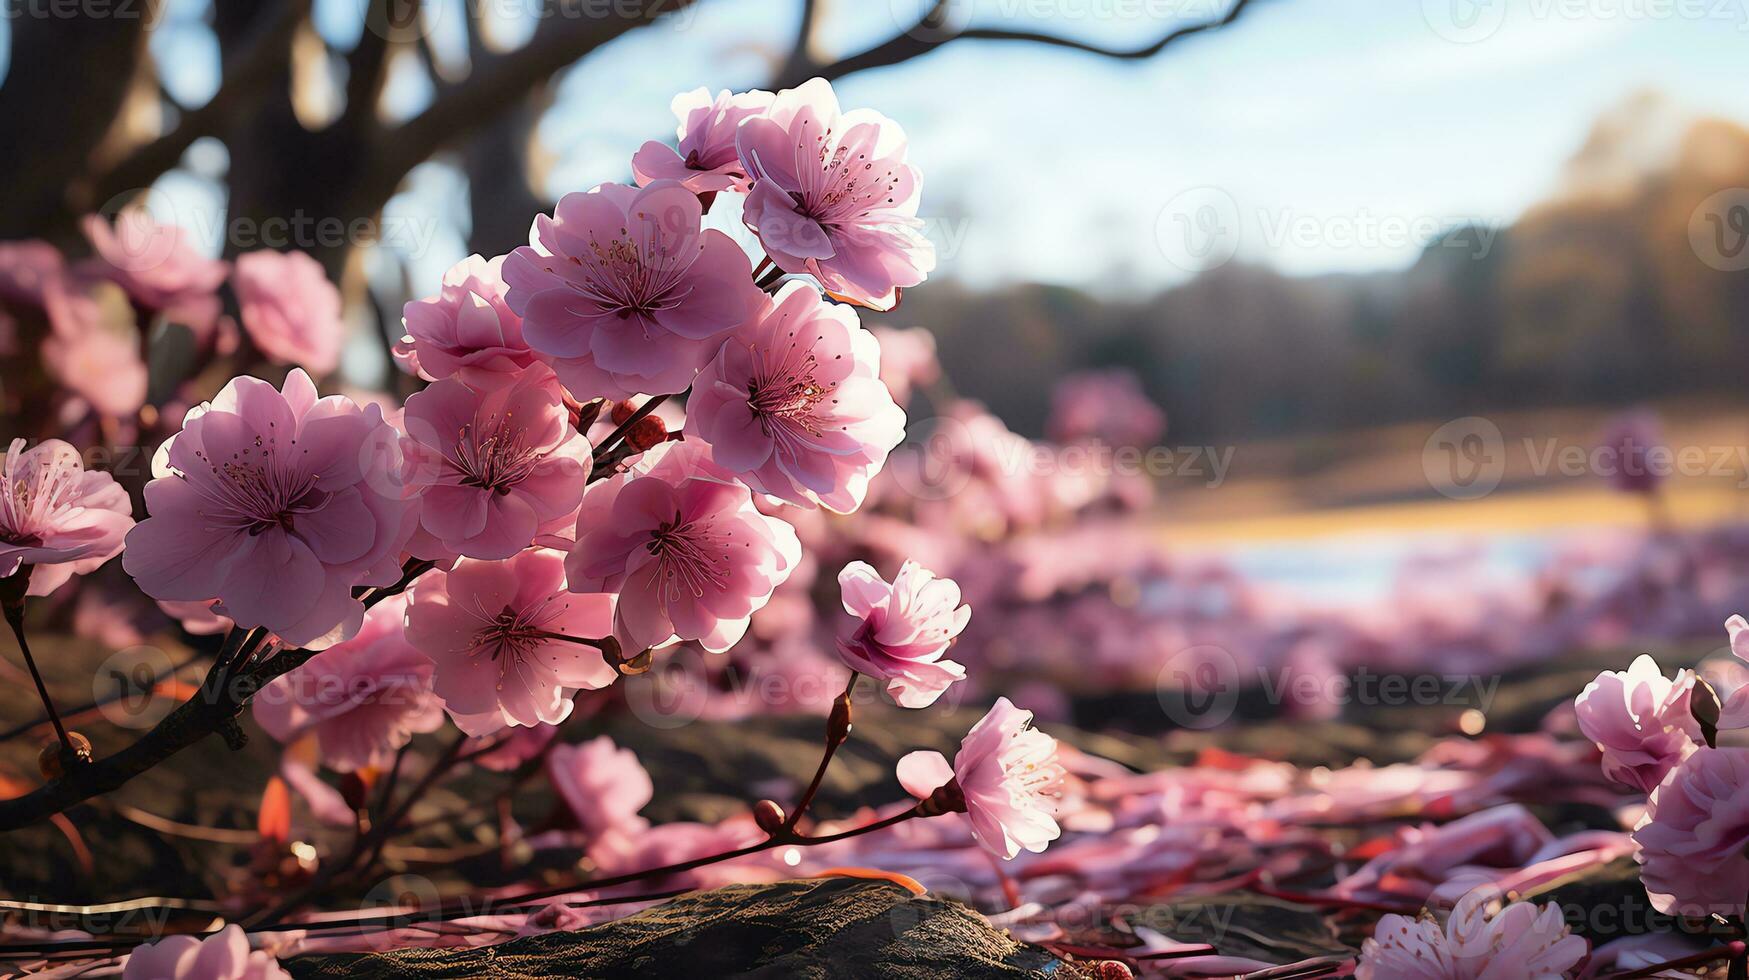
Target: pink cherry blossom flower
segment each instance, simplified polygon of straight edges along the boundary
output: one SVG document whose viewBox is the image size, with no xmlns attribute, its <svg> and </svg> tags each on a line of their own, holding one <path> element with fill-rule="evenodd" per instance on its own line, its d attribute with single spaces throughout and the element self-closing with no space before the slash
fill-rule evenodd
<svg viewBox="0 0 1749 980">
<path fill-rule="evenodd" d="M 205 337 L 217 320 L 221 306 L 215 293 L 229 273 L 228 263 L 203 257 L 189 243 L 183 228 L 160 224 L 144 209 L 131 209 L 117 214 L 113 226 L 97 215 L 86 216 L 81 227 L 98 256 L 85 267 L 120 285 L 138 305 L 189 325 L 198 336 Z"/>
<path fill-rule="evenodd" d="M 85 470 L 79 452 L 66 442 L 49 439 L 26 451 L 24 439 L 13 439 L 0 466 L 0 579 L 12 576 L 24 566 L 32 566 L 27 595 L 48 595 L 75 575 L 90 573 L 122 551 L 125 536 L 134 525 L 129 497 L 108 473 Z"/>
<path fill-rule="evenodd" d="M 678 151 L 659 141 L 647 141 L 632 158 L 632 170 L 639 186 L 663 179 L 675 180 L 697 195 L 725 191 L 745 192 L 750 181 L 736 151 L 736 130 L 742 121 L 765 113 L 775 97 L 770 92 L 755 90 L 735 95 L 724 89 L 713 98 L 705 87 L 675 96 L 670 107 L 681 122 L 677 129 Z"/>
<path fill-rule="evenodd" d="M 568 717 L 572 709 L 571 690 L 604 688 L 619 676 L 594 647 L 559 639 L 555 635 L 594 639 L 610 633 L 613 601 L 606 595 L 576 595 L 566 592 L 563 557 L 554 552 L 533 548 L 504 561 L 461 560 L 451 571 L 429 571 L 416 582 L 407 615 L 406 638 L 435 663 L 434 687 L 459 729 L 472 736 L 484 735 L 508 726 L 556 724 Z"/>
<path fill-rule="evenodd" d="M 1652 795 L 1645 816 L 1633 832 L 1642 879 L 1655 907 L 1668 914 L 1698 917 L 1742 914 L 1749 891 L 1749 824 L 1742 816 L 1749 811 L 1749 748 L 1702 748 L 1692 753 L 1665 778 Z"/>
<path fill-rule="evenodd" d="M 141 353 L 141 341 L 132 310 L 120 289 L 113 284 L 57 280 L 45 289 L 43 299 L 52 329 L 42 346 L 43 363 L 60 384 L 87 401 L 100 414 L 114 418 L 131 418 L 144 404 L 148 395 L 149 371 Z"/>
<path fill-rule="evenodd" d="M 191 935 L 176 935 L 135 947 L 126 959 L 121 980 L 290 980 L 290 975 L 280 967 L 272 955 L 264 951 L 251 951 L 247 937 L 239 926 L 232 924 L 204 939 Z"/>
<path fill-rule="evenodd" d="M 465 381 L 459 376 L 442 379 L 408 398 L 402 424 L 409 485 L 420 493 L 419 522 L 450 553 L 485 559 L 504 559 L 529 546 L 536 535 L 569 526 L 580 501 L 591 464 L 591 447 L 571 426 L 562 391 L 550 368 L 538 362 L 512 375 L 478 374 Z"/>
<path fill-rule="evenodd" d="M 913 561 L 906 561 L 890 586 L 868 563 L 852 562 L 838 576 L 847 625 L 840 629 L 836 644 L 841 658 L 854 670 L 888 682 L 887 690 L 901 707 L 920 708 L 934 703 L 949 686 L 965 677 L 964 666 L 942 658 L 952 641 L 963 631 L 971 616 L 970 606 L 960 604 L 960 588 L 952 579 L 940 579 Z"/>
<path fill-rule="evenodd" d="M 399 552 L 411 522 L 397 480 L 402 465 L 397 436 L 375 404 L 361 408 L 345 396 L 318 397 L 315 385 L 302 369 L 293 369 L 280 390 L 254 377 L 233 378 L 213 401 L 190 410 L 180 431 L 160 449 L 145 496 L 149 517 L 130 532 L 122 563 L 147 594 L 163 601 L 221 600 L 221 612 L 243 627 L 265 626 L 290 645 L 321 648 L 356 634 L 365 609 L 351 594 L 355 586 L 392 585 L 400 576 Z"/>
<path fill-rule="evenodd" d="M 337 368 L 345 334 L 340 293 L 328 279 L 320 263 L 304 253 L 260 250 L 238 256 L 233 282 L 238 298 L 244 330 L 258 349 L 276 363 L 299 365 L 319 376 L 331 373 Z"/>
<path fill-rule="evenodd" d="M 682 456 L 668 451 L 650 475 L 624 474 L 590 490 L 579 513 L 578 540 L 567 561 L 573 590 L 618 593 L 613 633 L 628 652 L 663 645 L 673 637 L 696 641 L 712 652 L 725 652 L 745 635 L 751 617 L 799 564 L 802 549 L 792 526 L 757 511 L 747 488 L 694 469 L 695 476 L 680 473 Z"/>
<path fill-rule="evenodd" d="M 741 478 L 750 488 L 808 508 L 820 505 L 842 514 L 858 509 L 870 482 L 904 434 L 905 417 L 879 379 L 880 347 L 872 334 L 861 328 L 851 307 L 824 303 L 810 284 L 794 282 L 785 285 L 772 303 L 733 334 L 698 379 L 687 404 L 688 431 L 709 441 L 715 461 Z"/>
<path fill-rule="evenodd" d="M 561 380 L 580 398 L 672 393 L 684 390 L 727 332 L 742 322 L 764 297 L 752 283 L 750 262 L 737 244 L 721 231 L 700 229 L 702 213 L 698 198 L 675 181 L 660 180 L 640 189 L 611 183 L 561 198 L 552 217 L 537 216 L 529 244 L 508 255 L 503 267 L 509 307 L 523 317 L 523 333 L 529 346 L 550 358 Z"/>
<path fill-rule="evenodd" d="M 1540 907 L 1526 902 L 1511 903 L 1490 919 L 1487 915 L 1487 903 L 1467 897 L 1460 901 L 1443 929 L 1428 912 L 1416 918 L 1390 913 L 1381 918 L 1372 937 L 1364 941 L 1355 980 L 1562 980 L 1588 953 L 1586 939 L 1571 934 L 1559 906 L 1552 903 Z"/>
<path fill-rule="evenodd" d="M 1055 739 L 1031 727 L 1033 715 L 1001 697 L 965 737 L 951 766 L 938 751 L 914 751 L 898 760 L 898 778 L 906 790 L 921 799 L 932 799 L 939 791 L 952 800 L 962 800 L 976 841 L 992 854 L 1010 860 L 1022 849 L 1038 853 L 1062 833 L 1053 816 L 1065 776 Z"/>
<path fill-rule="evenodd" d="M 941 371 L 934 334 L 922 327 L 904 328 L 876 327 L 871 330 L 880 344 L 880 379 L 888 388 L 896 404 L 902 407 L 907 405 L 915 389 L 932 385 L 941 378 Z"/>
<path fill-rule="evenodd" d="M 1665 678 L 1655 659 L 1641 654 L 1625 672 L 1602 672 L 1574 701 L 1580 731 L 1602 749 L 1604 774 L 1616 781 L 1648 793 L 1660 783 L 1666 773 L 1702 743 L 1702 732 L 1689 707 L 1696 676 L 1688 669 L 1679 670 L 1674 680 Z"/>
<path fill-rule="evenodd" d="M 737 151 L 753 181 L 742 216 L 778 267 L 787 272 L 813 274 L 831 294 L 878 309 L 890 309 L 897 301 L 896 289 L 919 284 L 935 266 L 934 246 L 921 234 L 922 223 L 916 216 L 921 190 L 921 175 L 906 162 L 906 136 L 895 122 L 869 109 L 842 113 L 829 83 L 818 78 L 779 93 L 766 114 L 744 121 L 737 130 Z"/>
<path fill-rule="evenodd" d="M 649 824 L 638 812 L 653 798 L 653 782 L 633 751 L 617 747 L 606 735 L 581 744 L 555 746 L 547 756 L 547 771 L 550 781 L 586 833 L 592 838 L 614 831 L 637 833 Z"/>
<path fill-rule="evenodd" d="M 1718 726 L 1720 730 L 1749 728 L 1749 684 L 1739 684 L 1730 688 L 1724 697 Z M 1749 622 L 1739 615 L 1732 615 L 1725 624 L 1732 653 L 1739 661 L 1749 664 Z M 1731 661 L 1722 661 L 1727 665 Z"/>
<path fill-rule="evenodd" d="M 403 627 L 406 599 L 396 595 L 372 607 L 357 635 L 320 653 L 296 669 L 273 680 L 252 701 L 255 720 L 275 739 L 286 745 L 309 733 L 316 737 L 321 761 L 339 773 L 388 766 L 397 750 L 409 742 L 413 734 L 435 731 L 443 722 L 442 704 L 431 692 L 433 664 L 407 641 Z"/>
<path fill-rule="evenodd" d="M 473 254 L 445 272 L 439 294 L 406 303 L 402 314 L 406 333 L 394 349 L 395 358 L 408 370 L 430 381 L 462 372 L 513 372 L 535 362 L 537 356 L 523 340 L 521 320 L 506 302 L 507 289 L 502 278 L 503 256 L 488 260 Z"/>
</svg>

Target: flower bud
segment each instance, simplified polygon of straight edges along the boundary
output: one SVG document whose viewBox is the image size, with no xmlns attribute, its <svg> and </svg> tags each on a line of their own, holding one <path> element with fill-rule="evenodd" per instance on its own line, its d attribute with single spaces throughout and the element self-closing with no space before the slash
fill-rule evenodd
<svg viewBox="0 0 1749 980">
<path fill-rule="evenodd" d="M 769 835 L 775 834 L 782 829 L 785 823 L 785 815 L 781 807 L 775 802 L 769 799 L 759 800 L 753 809 L 753 816 L 759 828 Z"/>
<path fill-rule="evenodd" d="M 355 811 L 361 811 L 367 808 L 374 771 L 367 770 L 344 773 L 340 781 L 340 792 L 343 799 L 349 807 Z"/>
<path fill-rule="evenodd" d="M 54 780 L 61 778 L 65 775 L 69 765 L 91 764 L 94 760 L 92 745 L 86 737 L 76 732 L 68 732 L 68 737 L 71 743 L 71 751 L 64 749 L 58 740 L 52 740 L 44 744 L 39 753 L 38 760 L 39 770 L 45 779 Z"/>
<path fill-rule="evenodd" d="M 610 411 L 610 419 L 614 425 L 623 425 L 635 413 L 638 407 L 635 403 L 629 400 L 622 400 L 614 403 Z"/>
<path fill-rule="evenodd" d="M 645 451 L 665 441 L 668 435 L 664 422 L 651 414 L 639 420 L 627 433 L 626 440 L 634 450 Z"/>
</svg>

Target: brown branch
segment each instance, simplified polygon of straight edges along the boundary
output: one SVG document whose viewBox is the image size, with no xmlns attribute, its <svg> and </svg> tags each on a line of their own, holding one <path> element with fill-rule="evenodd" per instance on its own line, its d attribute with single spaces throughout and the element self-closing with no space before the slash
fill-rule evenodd
<svg viewBox="0 0 1749 980">
<path fill-rule="evenodd" d="M 965 40 L 1034 43 L 1120 60 L 1140 60 L 1152 57 L 1176 42 L 1230 25 L 1244 13 L 1254 0 L 1234 0 L 1227 12 L 1217 18 L 1176 28 L 1150 44 L 1134 48 L 1113 48 L 1044 32 L 987 28 L 953 29 L 947 24 L 951 3 L 941 0 L 912 27 L 889 40 L 829 64 L 817 64 L 807 61 L 786 70 L 777 84 L 784 87 L 794 86 L 814 76 L 835 80 L 857 72 L 893 65 L 925 55 L 951 42 Z"/>
<path fill-rule="evenodd" d="M 342 124 L 361 132 L 375 126 L 377 109 L 383 89 L 387 83 L 387 70 L 391 53 L 396 42 L 390 40 L 388 28 L 378 32 L 369 28 L 373 22 L 388 23 L 390 14 L 387 6 L 399 0 L 372 0 L 370 7 L 365 10 L 366 28 L 347 59 L 348 69 Z"/>
<path fill-rule="evenodd" d="M 233 678 L 219 663 L 210 670 L 198 693 L 172 710 L 158 725 L 118 753 L 81 766 L 64 776 L 20 797 L 0 801 L 0 831 L 13 830 L 39 822 L 95 796 L 114 791 L 127 782 L 210 735 L 236 733 L 236 718 L 261 686 L 307 662 L 317 651 L 285 650 Z M 428 562 L 410 562 L 396 585 L 374 591 L 362 600 L 367 607 L 405 589 L 411 581 L 433 565 Z"/>
<path fill-rule="evenodd" d="M 285 0 L 278 17 L 268 17 L 245 43 L 243 51 L 236 58 L 237 69 L 228 74 L 207 104 L 185 113 L 174 130 L 136 148 L 120 160 L 98 170 L 89 183 L 90 206 L 100 205 L 121 192 L 148 186 L 163 173 L 175 167 L 188 147 L 200 138 L 219 134 L 240 112 L 246 112 L 262 87 L 288 75 L 292 32 L 308 12 L 311 0 Z"/>
<path fill-rule="evenodd" d="M 473 66 L 467 80 L 441 88 L 428 108 L 403 125 L 378 132 L 371 148 L 372 167 L 365 177 L 364 200 L 386 199 L 406 173 L 442 148 L 468 134 L 556 74 L 599 47 L 635 29 L 692 6 L 697 0 L 631 0 L 615 5 L 611 15 L 593 16 L 589 5 L 568 0 L 556 0 L 547 7 L 533 38 L 519 49 L 492 56 Z"/>
<path fill-rule="evenodd" d="M 789 78 L 799 75 L 804 80 L 810 76 L 806 73 L 813 64 L 810 52 L 818 13 L 818 0 L 802 0 L 799 23 L 794 43 L 790 52 L 780 67 L 776 77 Z"/>
</svg>

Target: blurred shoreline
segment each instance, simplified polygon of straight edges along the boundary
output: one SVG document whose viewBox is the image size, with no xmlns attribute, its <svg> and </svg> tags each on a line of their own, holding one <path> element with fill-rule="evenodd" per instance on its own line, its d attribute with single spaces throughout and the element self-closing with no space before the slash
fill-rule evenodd
<svg viewBox="0 0 1749 980">
<path fill-rule="evenodd" d="M 1678 472 L 1665 480 L 1657 501 L 1615 490 L 1602 472 L 1577 472 L 1549 459 L 1551 450 L 1570 462 L 1596 449 L 1600 430 L 1611 412 L 1585 408 L 1489 414 L 1484 421 L 1498 429 L 1500 441 L 1486 452 L 1504 455 L 1497 488 L 1474 499 L 1453 499 L 1436 487 L 1444 461 L 1430 443 L 1434 433 L 1455 420 L 1435 420 L 1298 438 L 1243 443 L 1234 447 L 1231 471 L 1219 485 L 1189 477 L 1166 482 L 1153 525 L 1167 544 L 1200 545 L 1226 541 L 1292 540 L 1375 533 L 1521 533 L 1595 526 L 1628 530 L 1649 528 L 1655 518 L 1675 527 L 1703 527 L 1749 519 L 1744 462 L 1749 453 L 1749 412 L 1708 400 L 1658 405 L 1666 447 L 1688 453 L 1704 472 Z"/>
</svg>

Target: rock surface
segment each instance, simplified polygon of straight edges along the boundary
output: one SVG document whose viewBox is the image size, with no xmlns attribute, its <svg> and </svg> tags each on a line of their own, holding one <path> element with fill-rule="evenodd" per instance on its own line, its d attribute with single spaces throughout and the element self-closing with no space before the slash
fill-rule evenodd
<svg viewBox="0 0 1749 980">
<path fill-rule="evenodd" d="M 374 980 L 456 980 L 466 978 L 629 977 L 761 977 L 818 980 L 843 977 L 942 978 L 1073 978 L 1087 975 L 1046 950 L 1012 940 L 960 905 L 915 895 L 896 883 L 852 878 L 825 878 L 760 885 L 739 885 L 688 894 L 629 917 L 587 929 L 521 938 L 492 947 L 462 950 L 402 950 L 379 954 L 308 956 L 287 960 L 283 965 L 298 980 L 347 977 Z"/>
</svg>

